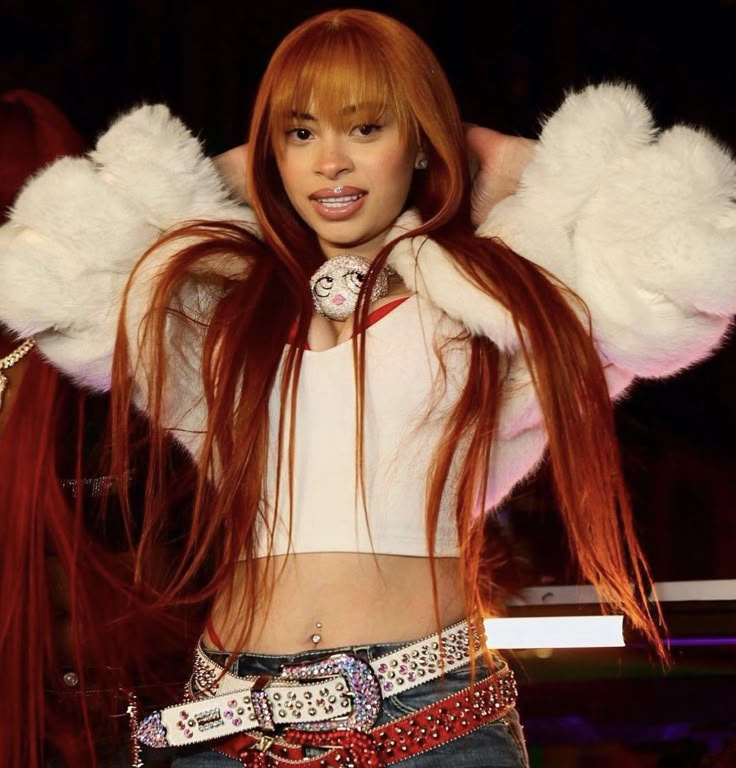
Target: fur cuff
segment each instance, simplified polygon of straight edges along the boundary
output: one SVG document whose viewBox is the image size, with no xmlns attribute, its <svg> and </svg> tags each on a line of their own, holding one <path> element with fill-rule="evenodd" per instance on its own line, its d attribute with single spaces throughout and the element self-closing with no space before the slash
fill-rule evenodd
<svg viewBox="0 0 736 768">
<path fill-rule="evenodd" d="M 645 376 L 665 376 L 706 356 L 720 341 L 736 308 L 736 168 L 729 154 L 704 132 L 680 126 L 657 135 L 650 114 L 638 93 L 631 88 L 603 85 L 569 96 L 561 108 L 545 124 L 536 155 L 523 175 L 520 191 L 497 206 L 478 232 L 500 237 L 520 253 L 554 273 L 580 295 L 591 311 L 595 338 L 606 358 L 620 367 Z"/>
<path fill-rule="evenodd" d="M 102 135 L 90 157 L 100 167 L 103 178 L 123 195 L 137 202 L 148 221 L 163 230 L 187 220 L 199 218 L 242 219 L 254 220 L 251 212 L 247 213 L 230 199 L 220 178 L 199 142 L 179 119 L 172 116 L 165 104 L 142 106 L 114 122 L 106 133 Z"/>
<path fill-rule="evenodd" d="M 40 350 L 54 363 L 85 385 L 103 389 L 108 386 L 121 298 L 130 272 L 141 255 L 154 243 L 164 229 L 187 220 L 202 218 L 232 219 L 250 223 L 254 221 L 252 211 L 229 200 L 215 168 L 190 132 L 162 106 L 145 106 L 116 121 L 88 158 L 62 158 L 29 182 L 16 201 L 9 223 L 0 228 L 0 319 L 22 336 L 36 334 Z"/>
</svg>

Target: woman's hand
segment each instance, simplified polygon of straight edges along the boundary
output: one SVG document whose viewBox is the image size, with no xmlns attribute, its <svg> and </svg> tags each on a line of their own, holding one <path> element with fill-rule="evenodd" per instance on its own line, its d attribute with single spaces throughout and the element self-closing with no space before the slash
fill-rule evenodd
<svg viewBox="0 0 736 768">
<path fill-rule="evenodd" d="M 493 206 L 501 200 L 516 191 L 523 171 L 533 154 L 536 144 L 533 140 L 507 135 L 494 130 L 466 123 L 466 141 L 469 157 L 472 183 L 471 196 L 471 218 L 474 225 L 478 226 L 483 222 Z"/>
<path fill-rule="evenodd" d="M 235 196 L 247 204 L 250 200 L 246 183 L 246 171 L 248 155 L 248 145 L 247 143 L 231 149 L 212 158 L 213 162 L 225 185 Z"/>
</svg>

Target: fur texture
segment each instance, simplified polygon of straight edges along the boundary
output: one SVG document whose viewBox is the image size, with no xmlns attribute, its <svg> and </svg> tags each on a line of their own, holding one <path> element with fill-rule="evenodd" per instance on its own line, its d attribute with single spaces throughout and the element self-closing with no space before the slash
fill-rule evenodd
<svg viewBox="0 0 736 768">
<path fill-rule="evenodd" d="M 641 96 L 631 87 L 603 85 L 572 94 L 544 126 L 535 156 L 525 171 L 519 191 L 494 208 L 478 234 L 502 238 L 518 252 L 549 270 L 578 293 L 588 306 L 612 395 L 619 396 L 636 376 L 667 376 L 711 353 L 725 333 L 736 307 L 736 166 L 727 152 L 703 132 L 680 126 L 659 134 Z M 255 228 L 252 212 L 229 199 L 213 166 L 192 134 L 162 106 L 144 106 L 115 122 L 88 158 L 66 158 L 39 174 L 18 197 L 10 222 L 0 229 L 0 317 L 21 336 L 36 335 L 42 353 L 84 385 L 102 389 L 109 387 L 110 367 L 121 294 L 134 264 L 163 231 L 181 221 L 202 218 L 239 220 Z M 474 333 L 486 335 L 510 354 L 519 348 L 508 312 L 468 283 L 441 248 L 425 236 L 400 242 L 389 259 L 406 283 Z M 545 432 L 529 373 L 517 353 L 507 382 L 492 465 L 493 506 L 538 463 L 545 448 Z M 196 455 L 205 418 L 199 382 L 199 339 L 191 336 L 172 362 L 179 385 L 167 404 L 166 421 Z M 129 302 L 131 339 L 146 305 L 152 279 L 167 253 L 160 251 L 137 280 Z M 193 278 L 181 291 L 182 304 L 206 315 L 218 296 Z M 417 225 L 416 215 L 410 211 L 397 222 L 395 234 Z M 140 375 L 140 403 L 145 406 L 145 375 Z M 172 327 L 172 334 L 197 334 Z"/>
<path fill-rule="evenodd" d="M 736 307 L 736 166 L 728 153 L 704 132 L 680 126 L 658 135 L 642 97 L 632 88 L 604 85 L 571 95 L 544 127 L 536 153 L 523 175 L 520 190 L 497 206 L 479 230 L 481 234 L 499 236 L 514 249 L 559 277 L 585 301 L 592 315 L 594 336 L 605 359 L 637 376 L 665 377 L 709 354 L 724 335 Z"/>
<path fill-rule="evenodd" d="M 138 259 L 166 229 L 185 220 L 201 218 L 231 219 L 253 224 L 253 212 L 230 201 L 222 183 L 195 137 L 163 106 L 144 106 L 117 120 L 101 138 L 89 157 L 64 157 L 32 179 L 17 197 L 9 223 L 0 228 L 0 268 L 5 277 L 0 292 L 1 319 L 21 336 L 35 335 L 42 353 L 82 385 L 103 390 L 109 387 L 112 354 L 122 294 L 127 280 Z M 150 261 L 131 298 L 133 314 L 141 315 L 147 301 L 150 278 L 165 257 L 164 252 Z M 189 285 L 183 293 L 196 294 L 199 289 Z"/>
</svg>

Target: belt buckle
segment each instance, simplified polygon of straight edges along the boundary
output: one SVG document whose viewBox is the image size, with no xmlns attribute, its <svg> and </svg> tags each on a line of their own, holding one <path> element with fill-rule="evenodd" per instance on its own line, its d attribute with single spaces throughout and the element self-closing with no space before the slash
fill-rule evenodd
<svg viewBox="0 0 736 768">
<path fill-rule="evenodd" d="M 328 716 L 325 720 L 293 723 L 291 729 L 307 731 L 354 730 L 368 732 L 376 722 L 381 712 L 382 698 L 379 682 L 369 663 L 352 654 L 338 653 L 310 663 L 284 666 L 279 677 L 302 681 L 318 681 L 323 678 L 342 677 L 347 688 L 343 695 L 352 699 L 352 709 L 348 715 L 331 717 L 329 711 L 330 703 L 325 708 Z"/>
</svg>

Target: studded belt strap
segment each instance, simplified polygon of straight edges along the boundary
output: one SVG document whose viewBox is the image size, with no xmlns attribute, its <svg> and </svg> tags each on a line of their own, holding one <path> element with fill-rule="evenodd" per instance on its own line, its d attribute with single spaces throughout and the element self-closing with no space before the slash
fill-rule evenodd
<svg viewBox="0 0 736 768">
<path fill-rule="evenodd" d="M 278 737 L 267 737 L 262 734 L 242 733 L 218 743 L 214 750 L 238 761 L 243 765 L 255 768 L 262 766 L 292 768 L 374 768 L 391 765 L 439 747 L 450 741 L 461 738 L 476 729 L 505 717 L 516 704 L 517 690 L 513 673 L 506 665 L 494 673 L 463 690 L 404 717 L 374 728 L 367 733 L 337 730 L 318 733 L 290 730 Z M 305 757 L 304 746 L 319 746 L 327 748 L 316 757 Z"/>
<path fill-rule="evenodd" d="M 257 729 L 265 733 L 287 727 L 305 731 L 350 730 L 367 731 L 373 726 L 380 712 L 381 698 L 405 691 L 465 665 L 482 651 L 486 639 L 480 630 L 462 621 L 436 634 L 402 647 L 368 663 L 351 654 L 337 654 L 315 662 L 284 667 L 279 676 L 242 677 L 231 674 L 207 656 L 200 642 L 195 653 L 194 671 L 190 683 L 190 700 L 154 713 L 142 721 L 135 734 L 140 742 L 151 747 L 165 747 L 196 743 Z"/>
</svg>

